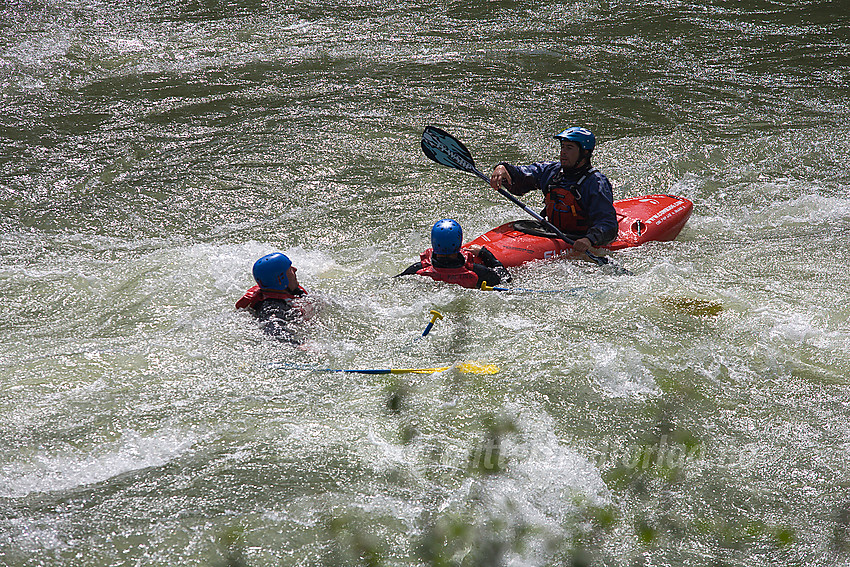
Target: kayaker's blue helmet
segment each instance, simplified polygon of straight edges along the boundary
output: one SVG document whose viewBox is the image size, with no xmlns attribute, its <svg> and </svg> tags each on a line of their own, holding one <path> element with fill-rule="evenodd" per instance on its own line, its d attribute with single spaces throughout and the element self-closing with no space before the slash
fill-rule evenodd
<svg viewBox="0 0 850 567">
<path fill-rule="evenodd" d="M 593 151 L 595 147 L 595 135 L 590 131 L 581 127 L 571 127 L 554 136 L 555 139 L 573 141 L 589 153 Z"/>
<path fill-rule="evenodd" d="M 263 289 L 283 291 L 287 290 L 289 284 L 287 274 L 292 264 L 291 260 L 285 255 L 279 252 L 275 252 L 267 255 L 257 260 L 254 264 L 252 272 L 255 280 L 258 286 Z"/>
<path fill-rule="evenodd" d="M 461 246 L 463 237 L 462 233 L 462 229 L 459 223 L 452 219 L 442 219 L 433 225 L 431 232 L 431 242 L 434 254 L 454 254 L 458 252 Z"/>
</svg>

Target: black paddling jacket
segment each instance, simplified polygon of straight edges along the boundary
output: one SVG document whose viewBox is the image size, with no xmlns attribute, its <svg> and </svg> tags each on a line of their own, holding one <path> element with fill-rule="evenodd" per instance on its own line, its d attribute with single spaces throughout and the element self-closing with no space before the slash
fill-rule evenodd
<svg viewBox="0 0 850 567">
<path fill-rule="evenodd" d="M 295 345 L 302 343 L 296 337 L 296 333 L 305 315 L 304 310 L 294 303 L 295 300 L 308 294 L 302 287 L 292 292 L 262 290 L 258 286 L 254 286 L 236 303 L 236 307 L 249 309 L 256 317 L 264 333 L 280 341 Z"/>
</svg>

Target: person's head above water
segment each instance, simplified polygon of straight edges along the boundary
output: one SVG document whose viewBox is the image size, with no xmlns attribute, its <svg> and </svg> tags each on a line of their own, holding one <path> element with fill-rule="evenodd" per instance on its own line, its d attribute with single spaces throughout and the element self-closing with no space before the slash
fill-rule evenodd
<svg viewBox="0 0 850 567">
<path fill-rule="evenodd" d="M 262 257 L 254 263 L 252 272 L 257 285 L 262 289 L 281 291 L 293 290 L 298 288 L 298 283 L 295 275 L 296 269 L 292 264 L 291 260 L 285 255 L 279 252 L 275 252 Z"/>
<path fill-rule="evenodd" d="M 595 135 L 590 131 L 581 127 L 571 127 L 553 136 L 561 142 L 560 159 L 563 168 L 568 171 L 577 169 L 588 164 L 596 144 Z"/>
</svg>

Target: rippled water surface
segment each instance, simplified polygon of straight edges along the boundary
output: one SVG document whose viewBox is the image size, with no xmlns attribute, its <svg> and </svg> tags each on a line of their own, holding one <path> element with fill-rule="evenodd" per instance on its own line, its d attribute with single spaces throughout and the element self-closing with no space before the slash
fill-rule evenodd
<svg viewBox="0 0 850 567">
<path fill-rule="evenodd" d="M 841 2 L 782 0 L 534 3 L 525 0 L 496 2 L 28 1 L 0 2 L 0 563 L 12 566 L 171 565 L 837 565 L 850 563 L 848 380 L 850 373 L 850 173 L 850 17 Z M 669 192 L 694 201 L 694 214 L 677 240 L 616 252 L 613 258 L 635 274 L 616 277 L 586 262 L 560 259 L 513 269 L 513 286 L 538 291 L 478 292 L 395 275 L 419 256 L 436 219 L 458 218 L 468 239 L 524 213 L 475 177 L 427 161 L 419 147 L 422 129 L 432 123 L 463 139 L 484 172 L 501 160 L 524 163 L 555 156 L 553 133 L 577 123 L 597 133 L 595 164 L 611 178 L 617 198 Z M 317 313 L 301 328 L 301 349 L 269 341 L 234 303 L 250 285 L 253 260 L 278 249 L 292 257 Z M 321 369 L 444 368 L 434 373 L 363 375 Z M 498 366 L 498 374 L 469 373 L 463 363 Z M 420 341 L 432 309 L 445 315 Z"/>
</svg>

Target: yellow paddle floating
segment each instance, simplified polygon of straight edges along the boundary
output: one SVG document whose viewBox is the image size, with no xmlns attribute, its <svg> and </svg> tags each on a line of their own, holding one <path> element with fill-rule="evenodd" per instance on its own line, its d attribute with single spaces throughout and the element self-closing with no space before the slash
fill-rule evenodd
<svg viewBox="0 0 850 567">
<path fill-rule="evenodd" d="M 368 374 L 432 374 L 446 371 L 453 368 L 457 368 L 460 372 L 484 375 L 490 375 L 498 373 L 500 371 L 499 367 L 491 364 L 483 364 L 476 362 L 470 362 L 458 363 L 454 365 L 428 368 L 351 369 L 337 369 L 291 364 L 283 362 L 279 362 L 274 365 L 280 368 L 286 368 L 319 372 L 334 372 Z"/>
</svg>

